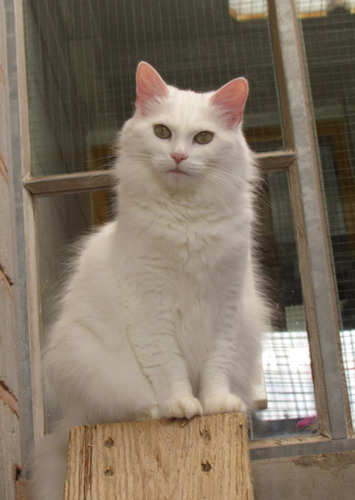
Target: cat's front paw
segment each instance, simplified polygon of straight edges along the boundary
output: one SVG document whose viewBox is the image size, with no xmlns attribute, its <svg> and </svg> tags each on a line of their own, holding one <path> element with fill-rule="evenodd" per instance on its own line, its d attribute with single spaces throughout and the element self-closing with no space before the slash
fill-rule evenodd
<svg viewBox="0 0 355 500">
<path fill-rule="evenodd" d="M 238 396 L 232 393 L 228 392 L 221 392 L 221 393 L 210 395 L 205 397 L 202 401 L 204 414 L 209 415 L 213 414 L 226 413 L 246 413 L 247 407 L 243 400 Z"/>
<path fill-rule="evenodd" d="M 162 418 L 161 411 L 159 405 L 155 405 L 151 407 L 150 406 L 149 413 L 150 411 L 149 419 L 157 420 L 161 418 Z"/>
<path fill-rule="evenodd" d="M 183 397 L 172 398 L 163 405 L 162 410 L 163 416 L 167 418 L 185 418 L 190 419 L 197 415 L 202 415 L 203 411 L 201 404 L 197 398 L 190 396 Z"/>
</svg>

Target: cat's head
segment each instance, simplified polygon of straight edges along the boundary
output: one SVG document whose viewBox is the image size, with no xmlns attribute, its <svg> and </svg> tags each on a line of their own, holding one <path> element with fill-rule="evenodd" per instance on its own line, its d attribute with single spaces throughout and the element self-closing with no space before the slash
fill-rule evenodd
<svg viewBox="0 0 355 500">
<path fill-rule="evenodd" d="M 172 191 L 197 190 L 205 186 L 214 187 L 221 192 L 229 186 L 247 181 L 251 165 L 251 154 L 241 131 L 241 126 L 245 104 L 248 96 L 248 82 L 243 78 L 234 79 L 215 92 L 199 93 L 187 90 L 183 90 L 167 85 L 155 69 L 145 62 L 138 64 L 136 82 L 137 90 L 136 111 L 133 117 L 126 123 L 121 134 L 120 151 L 122 158 L 122 178 L 129 180 L 130 175 L 138 175 L 142 182 L 156 182 L 162 187 Z"/>
</svg>

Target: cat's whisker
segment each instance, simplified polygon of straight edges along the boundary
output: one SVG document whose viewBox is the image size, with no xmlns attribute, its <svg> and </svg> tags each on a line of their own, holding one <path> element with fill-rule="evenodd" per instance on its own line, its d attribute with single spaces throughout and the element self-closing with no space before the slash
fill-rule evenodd
<svg viewBox="0 0 355 500">
<path fill-rule="evenodd" d="M 147 158 L 152 158 L 153 156 L 153 155 L 141 153 L 131 152 L 131 155 L 136 156 Z"/>
<path fill-rule="evenodd" d="M 208 173 L 210 179 L 214 179 L 213 180 L 218 182 L 222 185 L 230 186 L 231 184 L 230 185 L 231 181 L 235 186 L 235 179 L 231 176 L 227 176 L 229 175 L 222 174 L 213 170 Z"/>
<path fill-rule="evenodd" d="M 219 163 L 208 162 L 206 165 L 206 167 L 215 167 L 220 168 L 221 164 Z"/>
<path fill-rule="evenodd" d="M 226 186 L 231 186 L 231 184 L 236 187 L 243 189 L 245 188 L 245 184 L 246 183 L 241 180 L 236 178 L 235 176 L 225 172 L 221 173 L 220 171 L 212 169 L 213 170 L 209 170 L 209 175 L 211 179 L 220 181 L 221 183 L 225 183 Z"/>
</svg>

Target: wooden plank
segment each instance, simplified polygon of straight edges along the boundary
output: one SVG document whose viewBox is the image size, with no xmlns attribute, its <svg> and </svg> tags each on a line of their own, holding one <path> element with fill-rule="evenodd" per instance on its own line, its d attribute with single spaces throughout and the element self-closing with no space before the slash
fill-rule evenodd
<svg viewBox="0 0 355 500">
<path fill-rule="evenodd" d="M 118 183 L 112 171 L 113 170 L 97 170 L 93 171 L 79 172 L 74 173 L 31 177 L 24 178 L 24 185 L 29 192 L 37 196 L 49 196 L 68 194 L 91 191 L 106 190 L 111 189 Z M 274 171 L 287 170 L 290 163 L 294 160 L 296 156 L 294 151 L 275 151 L 277 152 L 265 153 L 256 155 L 258 167 L 265 172 Z"/>
<path fill-rule="evenodd" d="M 29 342 L 29 351 L 31 376 L 33 435 L 35 440 L 43 436 L 45 429 L 44 398 L 43 378 L 42 369 L 42 347 L 41 342 L 42 338 L 40 289 L 39 278 L 38 257 L 39 253 L 37 245 L 37 226 L 36 217 L 32 195 L 24 190 L 23 194 L 24 212 L 24 223 L 26 247 L 27 275 L 27 295 Z"/>
<path fill-rule="evenodd" d="M 11 195 L 8 184 L 4 178 L 0 174 L 0 250 L 0 264 L 2 271 L 7 277 L 10 283 L 13 279 L 13 234 L 11 206 Z"/>
<path fill-rule="evenodd" d="M 0 399 L 0 448 L 1 452 L 0 467 L 0 498 L 5 500 L 15 500 L 15 482 L 21 469 L 20 465 L 22 460 L 21 453 L 21 429 L 19 420 L 16 414 Z"/>
<path fill-rule="evenodd" d="M 34 203 L 32 195 L 26 190 L 21 191 L 15 177 L 14 181 L 17 200 L 18 204 L 23 204 L 24 221 L 19 220 L 17 226 L 17 232 L 20 243 L 26 243 L 23 250 L 18 253 L 20 261 L 21 271 L 26 265 L 26 282 L 23 293 L 27 292 L 25 300 L 21 293 L 19 297 L 24 309 L 27 305 L 28 313 L 20 312 L 21 320 L 28 329 L 28 345 L 23 338 L 23 351 L 27 353 L 22 360 L 25 386 L 26 390 L 22 392 L 26 405 L 32 408 L 32 412 L 26 412 L 22 415 L 25 449 L 28 453 L 33 437 L 36 439 L 44 435 L 44 410 L 43 380 L 41 366 L 42 355 L 41 342 L 40 303 L 37 239 Z M 14 13 L 12 31 L 14 37 L 13 44 L 16 44 L 16 58 L 17 62 L 16 71 L 13 76 L 15 82 L 13 92 L 13 104 L 20 124 L 20 132 L 16 131 L 14 135 L 16 143 L 20 149 L 15 155 L 13 149 L 14 162 L 22 165 L 22 173 L 24 177 L 30 176 L 31 159 L 27 85 L 23 4 L 22 0 L 14 0 L 13 5 Z M 25 378 L 31 373 L 31 385 Z"/>
<path fill-rule="evenodd" d="M 290 164 L 296 157 L 296 152 L 291 150 L 289 151 L 273 151 L 275 152 L 256 154 L 258 167 L 265 173 L 270 172 L 283 171 L 287 171 Z"/>
<path fill-rule="evenodd" d="M 4 404 L 8 406 L 13 413 L 15 413 L 18 418 L 20 418 L 20 414 L 19 409 L 18 400 L 11 390 L 4 381 L 0 379 L 0 399 Z"/>
<path fill-rule="evenodd" d="M 16 305 L 12 288 L 12 282 L 16 274 L 14 270 L 13 224 L 14 204 L 11 182 L 12 176 L 10 103 L 8 98 L 13 96 L 13 89 L 8 74 L 7 53 L 9 47 L 13 48 L 13 39 L 10 26 L 12 5 L 8 2 L 5 10 L 5 2 L 0 2 L 0 66 L 1 70 L 0 79 L 0 499 L 15 500 L 15 482 L 21 470 L 22 458 L 22 427 L 19 419 L 20 413 L 18 399 L 20 392 L 19 371 L 20 361 L 18 340 L 19 334 L 16 317 Z M 9 66 L 13 66 L 13 60 Z"/>
<path fill-rule="evenodd" d="M 35 195 L 40 196 L 70 194 L 80 192 L 103 190 L 111 189 L 117 182 L 111 170 L 101 170 L 99 171 L 92 171 L 58 175 L 51 175 L 32 178 L 28 178 L 24 180 L 24 185 L 28 191 Z"/>
<path fill-rule="evenodd" d="M 342 500 L 354 500 L 355 460 L 355 451 L 349 452 L 287 457 L 280 459 L 255 460 L 252 465 L 255 489 L 255 500 L 266 500 L 285 499 L 289 500 L 312 499 L 333 500 L 341 497 Z"/>
<path fill-rule="evenodd" d="M 248 441 L 246 422 L 242 414 L 194 417 L 191 421 L 181 420 L 166 420 L 122 423 L 75 427 L 70 430 L 68 468 L 64 500 L 92 500 L 100 498 L 108 498 L 138 500 L 190 500 L 204 499 L 253 500 L 253 494 L 250 472 Z"/>
<path fill-rule="evenodd" d="M 18 362 L 19 364 L 18 342 L 16 326 L 16 306 L 11 287 L 5 275 L 4 276 L 0 269 L 0 383 L 1 395 L 8 401 L 3 391 L 8 389 L 9 393 L 18 397 L 19 391 L 19 383 Z"/>
<path fill-rule="evenodd" d="M 15 482 L 16 500 L 35 500 L 32 495 L 30 486 L 30 482 L 26 480 L 19 480 Z"/>
</svg>

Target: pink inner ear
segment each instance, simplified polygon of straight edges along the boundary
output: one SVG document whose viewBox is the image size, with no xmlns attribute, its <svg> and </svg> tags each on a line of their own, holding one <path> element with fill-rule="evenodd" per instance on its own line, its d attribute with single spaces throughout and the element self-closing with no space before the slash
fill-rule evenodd
<svg viewBox="0 0 355 500">
<path fill-rule="evenodd" d="M 227 121 L 228 126 L 232 127 L 236 124 L 240 123 L 243 117 L 243 113 L 248 94 L 248 81 L 244 78 L 237 78 L 226 84 L 211 97 L 211 101 L 212 105 L 217 106 L 220 111 Z"/>
<path fill-rule="evenodd" d="M 137 94 L 136 105 L 144 115 L 148 110 L 150 103 L 158 98 L 165 97 L 168 95 L 168 90 L 167 86 L 161 77 L 152 66 L 145 62 L 140 62 L 137 69 L 136 82 Z"/>
</svg>

